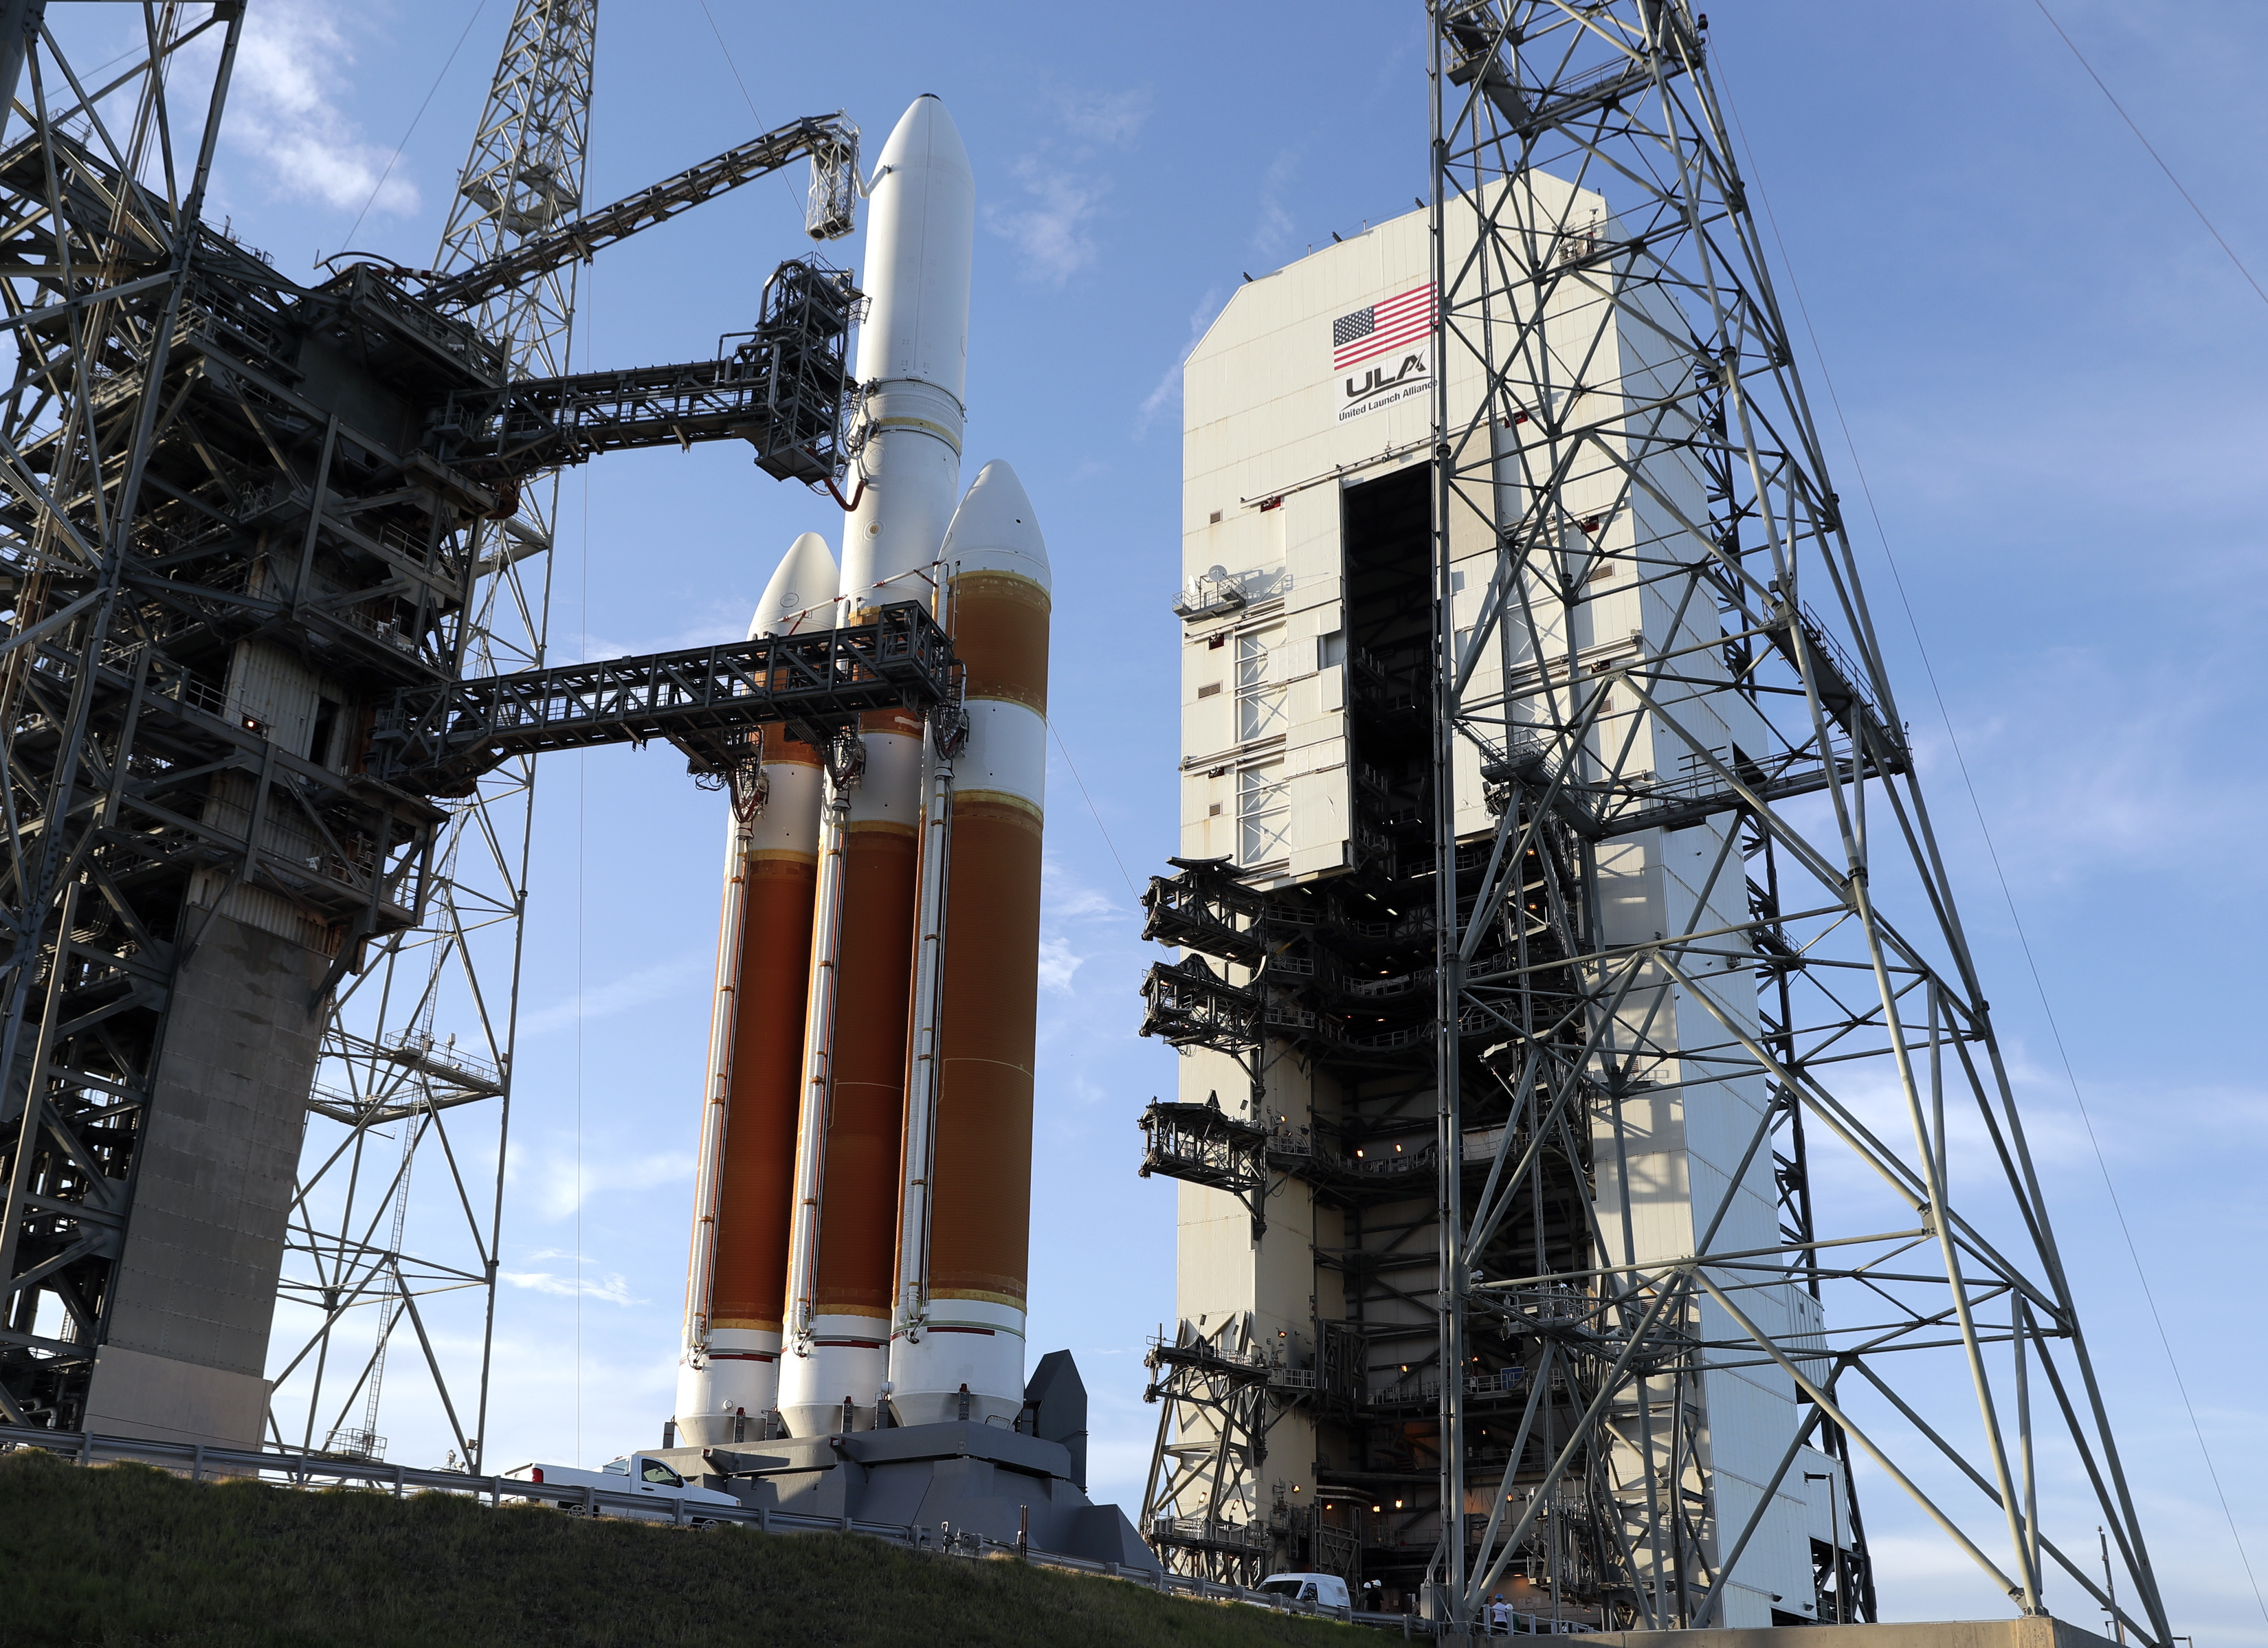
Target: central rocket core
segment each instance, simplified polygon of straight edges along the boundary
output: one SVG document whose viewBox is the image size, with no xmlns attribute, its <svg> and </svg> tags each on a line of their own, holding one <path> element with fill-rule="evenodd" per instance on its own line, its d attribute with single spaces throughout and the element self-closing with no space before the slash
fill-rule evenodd
<svg viewBox="0 0 2268 1648">
<path fill-rule="evenodd" d="M 857 414 L 847 444 L 858 465 L 830 622 L 856 622 L 878 605 L 924 599 L 952 633 L 962 671 L 961 715 L 869 714 L 854 744 L 825 753 L 768 740 L 761 813 L 736 822 L 728 870 L 677 1422 L 688 1444 L 731 1442 L 771 1407 L 793 1436 L 961 1418 L 1012 1423 L 1022 1408 L 1049 582 L 1046 552 L 1028 497 L 1006 464 L 988 464 L 964 500 L 959 497 L 975 207 L 973 179 L 960 136 L 940 101 L 926 95 L 905 112 L 883 149 L 872 180 Z M 773 579 L 804 588 L 817 572 L 806 534 Z M 799 843 L 795 872 L 755 870 L 775 834 Z"/>
</svg>

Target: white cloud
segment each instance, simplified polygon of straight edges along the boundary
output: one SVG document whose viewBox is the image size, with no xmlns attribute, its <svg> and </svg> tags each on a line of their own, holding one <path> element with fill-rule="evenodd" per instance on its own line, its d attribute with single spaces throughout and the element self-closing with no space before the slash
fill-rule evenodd
<svg viewBox="0 0 2268 1648">
<path fill-rule="evenodd" d="M 1051 854 L 1042 860 L 1042 893 L 1044 918 L 1050 923 L 1094 917 L 1116 918 L 1127 916 L 1130 908 L 1124 896 L 1107 892 L 1075 877 L 1063 866 L 1061 860 Z"/>
<path fill-rule="evenodd" d="M 1138 437 L 1145 433 L 1160 414 L 1180 404 L 1183 367 L 1189 355 L 1225 305 L 1219 287 L 1208 287 L 1190 313 L 1188 339 L 1138 408 L 1135 429 Z"/>
<path fill-rule="evenodd" d="M 1051 95 L 1062 124 L 1073 135 L 1115 147 L 1124 147 L 1137 136 L 1152 111 L 1154 99 L 1149 88 L 1139 87 L 1115 92 L 1085 92 L 1059 89 Z"/>
<path fill-rule="evenodd" d="M 1038 979 L 1042 987 L 1067 996 L 1072 994 L 1072 978 L 1086 958 L 1073 953 L 1067 941 L 1058 937 L 1043 936 L 1041 941 L 1038 963 Z"/>
<path fill-rule="evenodd" d="M 1159 414 L 1177 402 L 1182 381 L 1183 360 L 1179 358 L 1167 366 L 1151 392 L 1140 403 L 1136 423 L 1137 435 L 1145 433 Z"/>
<path fill-rule="evenodd" d="M 637 970 L 520 1017 L 519 1032 L 523 1038 L 538 1036 L 576 1025 L 612 1017 L 691 990 L 711 968 L 706 958 L 687 955 Z"/>
<path fill-rule="evenodd" d="M 1963 758 L 2000 850 L 2001 869 L 2020 885 L 2068 884 L 2106 865 L 2135 862 L 2172 838 L 2239 837 L 2259 807 L 2258 782 L 2248 766 L 2213 759 L 2226 727 L 2226 705 L 2241 700 L 2249 686 L 2250 659 L 2212 651 L 2139 664 L 2127 653 L 2069 646 L 2036 657 L 1986 719 L 1970 721 L 1956 708 Z M 1923 759 L 1953 754 L 1926 712 L 1921 720 Z M 1957 796 L 1955 828 L 1968 823 L 1965 796 Z M 1962 775 L 1948 758 L 1946 777 L 1959 786 Z M 1989 880 L 1978 891 L 1991 900 Z"/>
<path fill-rule="evenodd" d="M 554 655 L 563 661 L 580 661 L 634 656 L 736 643 L 745 639 L 750 614 L 757 601 L 756 594 L 712 595 L 687 609 L 683 622 L 671 631 L 626 639 L 595 633 L 570 633 L 555 611 L 552 646 Z M 590 615 L 602 620 L 613 615 L 605 607 L 593 606 Z"/>
<path fill-rule="evenodd" d="M 1110 186 L 1107 178 L 1086 177 L 1045 165 L 1035 158 L 1027 157 L 1015 164 L 1011 170 L 1034 203 L 1022 210 L 988 212 L 989 226 L 1014 243 L 1024 256 L 1024 278 L 1060 288 L 1074 274 L 1095 262 L 1101 251 L 1086 228 Z"/>
<path fill-rule="evenodd" d="M 541 1271 L 499 1271 L 499 1278 L 508 1285 L 524 1290 L 565 1297 L 582 1297 L 627 1307 L 642 1305 L 648 1301 L 630 1295 L 626 1277 L 616 1271 L 578 1276 Z"/>
<path fill-rule="evenodd" d="M 368 201 L 373 212 L 399 217 L 419 210 L 419 192 L 384 146 L 369 143 L 339 106 L 349 87 L 353 50 L 333 11 L 299 0 L 274 0 L 248 11 L 235 67 L 227 133 L 232 146 L 257 156 L 276 193 L 290 197 L 315 199 L 341 210 L 360 211 Z"/>
<path fill-rule="evenodd" d="M 1059 858 L 1051 854 L 1042 859 L 1042 932 L 1039 960 L 1039 978 L 1042 988 L 1067 997 L 1080 995 L 1074 975 L 1096 955 L 1091 948 L 1075 948 L 1065 926 L 1084 923 L 1091 935 L 1094 923 L 1123 923 L 1132 907 L 1127 899 L 1086 883 L 1066 870 Z"/>
<path fill-rule="evenodd" d="M 695 1165 L 692 1152 L 681 1151 L 655 1152 L 637 1157 L 609 1156 L 596 1144 L 578 1161 L 573 1153 L 551 1144 L 539 1154 L 513 1145 L 508 1177 L 518 1195 L 524 1198 L 532 1193 L 536 1211 L 545 1219 L 565 1219 L 606 1192 L 640 1193 L 664 1187 L 681 1188 L 691 1183 Z M 531 1261 L 572 1256 L 571 1252 L 546 1248 L 530 1255 Z"/>
<path fill-rule="evenodd" d="M 1071 143 L 1048 143 L 1010 167 L 1026 198 L 1020 207 L 987 208 L 987 227 L 1013 243 L 1022 254 L 1024 279 L 1060 289 L 1076 274 L 1097 262 L 1101 251 L 1091 230 L 1112 187 L 1111 179 L 1093 168 L 1096 146 L 1123 150 L 1134 140 L 1151 114 L 1153 99 L 1146 87 L 1115 92 L 1093 92 L 1058 88 L 1049 94 L 1058 124 Z"/>
<path fill-rule="evenodd" d="M 1263 176 L 1260 198 L 1249 243 L 1254 254 L 1272 258 L 1290 246 L 1295 224 L 1285 201 L 1285 195 L 1297 171 L 1297 154 L 1292 151 L 1279 151 Z"/>
</svg>

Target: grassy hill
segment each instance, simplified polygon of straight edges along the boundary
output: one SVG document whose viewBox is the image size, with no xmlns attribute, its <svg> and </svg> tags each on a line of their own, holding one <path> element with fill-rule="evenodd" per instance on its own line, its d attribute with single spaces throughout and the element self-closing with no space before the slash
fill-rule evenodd
<svg viewBox="0 0 2268 1648">
<path fill-rule="evenodd" d="M 1380 1643 L 1377 1632 L 1241 1607 L 1163 1598 L 1130 1584 L 998 1562 L 916 1556 L 858 1535 L 766 1535 L 736 1527 L 696 1533 L 619 1520 L 588 1522 L 532 1506 L 490 1510 L 452 1495 L 423 1494 L 403 1500 L 360 1490 L 303 1492 L 249 1482 L 195 1483 L 135 1464 L 83 1469 L 30 1450 L 0 1458 L 0 1648 L 54 1644 L 228 1644 L 230 1648 L 352 1644 L 355 1648 L 438 1648 L 443 1644 L 638 1644 L 642 1648 L 792 1644 L 834 1648 L 975 1648 L 980 1644 L 1064 1644 L 1065 1648 L 1322 1648 Z"/>
</svg>

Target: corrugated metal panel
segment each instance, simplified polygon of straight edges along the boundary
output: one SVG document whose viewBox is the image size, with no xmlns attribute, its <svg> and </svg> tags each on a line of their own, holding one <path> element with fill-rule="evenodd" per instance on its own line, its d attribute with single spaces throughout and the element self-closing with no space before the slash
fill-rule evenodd
<svg viewBox="0 0 2268 1648">
<path fill-rule="evenodd" d="M 297 754 L 306 754 L 318 700 L 317 676 L 298 657 L 270 643 L 250 641 L 239 644 L 232 660 L 227 702 L 232 717 L 248 717 L 261 723 L 265 735 Z"/>
<path fill-rule="evenodd" d="M 1800 1490 L 1805 1507 L 1805 1532 L 1808 1539 L 1824 1544 L 1837 1541 L 1848 1550 L 1851 1538 L 1847 1515 L 1835 1506 L 1831 1489 L 1840 1486 L 1840 1465 L 1821 1450 L 1808 1446 L 1801 1449 L 1789 1471 L 1789 1482 Z M 1837 1478 L 1835 1483 L 1807 1478 L 1830 1475 Z"/>
<path fill-rule="evenodd" d="M 1739 1533 L 1800 1421 L 1791 1393 L 1766 1388 L 1764 1379 L 1786 1380 L 1776 1372 L 1706 1372 L 1703 1379 L 1707 1408 L 1709 1454 L 1718 1494 L 1719 1557 Z M 1775 1493 L 1735 1572 L 1740 1582 L 1783 1597 L 1788 1612 L 1812 1597 L 1805 1528 L 1808 1517 L 1800 1475 L 1792 1472 Z"/>
</svg>

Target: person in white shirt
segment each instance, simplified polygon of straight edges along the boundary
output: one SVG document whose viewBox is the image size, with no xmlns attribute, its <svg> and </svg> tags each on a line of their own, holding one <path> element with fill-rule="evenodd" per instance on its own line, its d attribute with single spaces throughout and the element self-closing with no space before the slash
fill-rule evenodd
<svg viewBox="0 0 2268 1648">
<path fill-rule="evenodd" d="M 1501 1593 L 1498 1593 L 1493 1599 L 1489 1609 L 1491 1634 L 1509 1635 L 1512 1628 L 1513 1610 Z"/>
</svg>

